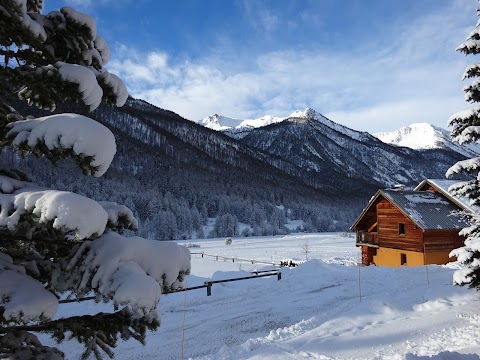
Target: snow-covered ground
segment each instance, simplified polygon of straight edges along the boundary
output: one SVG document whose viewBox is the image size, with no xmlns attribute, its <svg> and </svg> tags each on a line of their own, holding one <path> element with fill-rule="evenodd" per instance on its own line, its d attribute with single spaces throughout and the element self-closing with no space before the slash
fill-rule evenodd
<svg viewBox="0 0 480 360">
<path fill-rule="evenodd" d="M 232 282 L 213 285 L 211 298 L 206 296 L 206 290 L 202 289 L 162 296 L 159 308 L 162 315 L 162 324 L 157 332 L 148 334 L 146 347 L 135 341 L 120 342 L 115 352 L 117 359 L 182 359 L 182 326 L 184 330 L 183 358 L 211 360 L 266 359 L 306 359 L 445 360 L 460 359 L 479 360 L 480 293 L 452 285 L 452 275 L 456 265 L 400 268 L 358 267 L 359 251 L 355 246 L 353 237 L 343 237 L 338 234 L 324 234 L 297 234 L 280 237 L 234 238 L 231 245 L 225 245 L 225 239 L 198 240 L 185 242 L 200 245 L 190 251 L 228 257 L 277 262 L 285 258 L 304 259 L 306 254 L 301 247 L 308 242 L 310 260 L 296 268 L 283 268 L 281 282 L 274 277 Z M 241 277 L 254 270 L 270 268 L 266 265 L 229 260 L 216 260 L 212 257 L 192 255 L 192 275 L 187 278 L 187 286 L 199 285 L 209 279 Z M 94 308 L 91 302 L 65 305 L 62 314 L 87 313 Z M 71 341 L 58 345 L 70 358 L 77 359 L 83 347 Z"/>
</svg>

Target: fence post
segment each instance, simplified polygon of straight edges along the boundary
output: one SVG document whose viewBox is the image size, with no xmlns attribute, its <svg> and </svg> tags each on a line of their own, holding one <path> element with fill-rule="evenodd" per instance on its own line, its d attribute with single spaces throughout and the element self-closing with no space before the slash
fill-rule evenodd
<svg viewBox="0 0 480 360">
<path fill-rule="evenodd" d="M 206 282 L 207 290 L 207 296 L 211 296 L 211 292 L 212 284 L 211 282 Z"/>
</svg>

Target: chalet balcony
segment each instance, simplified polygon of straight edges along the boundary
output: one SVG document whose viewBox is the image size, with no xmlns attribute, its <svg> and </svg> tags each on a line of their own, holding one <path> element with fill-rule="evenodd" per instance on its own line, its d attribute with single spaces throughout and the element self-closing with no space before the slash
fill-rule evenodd
<svg viewBox="0 0 480 360">
<path fill-rule="evenodd" d="M 366 245 L 379 246 L 378 235 L 375 231 L 370 233 L 363 231 L 357 231 L 356 237 L 356 241 L 357 245 Z"/>
</svg>

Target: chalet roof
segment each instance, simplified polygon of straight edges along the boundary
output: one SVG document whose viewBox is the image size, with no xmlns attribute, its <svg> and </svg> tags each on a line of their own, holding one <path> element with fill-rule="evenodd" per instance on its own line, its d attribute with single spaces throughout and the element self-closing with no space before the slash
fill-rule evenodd
<svg viewBox="0 0 480 360">
<path fill-rule="evenodd" d="M 379 193 L 385 198 L 390 201 L 403 213 L 414 222 L 417 226 L 423 230 L 429 230 L 436 229 L 440 230 L 451 229 L 459 229 L 469 226 L 460 216 L 456 215 L 460 209 L 457 205 L 445 199 L 445 197 L 438 193 L 426 191 L 420 191 L 408 190 L 404 191 L 388 190 L 380 190 Z"/>
<path fill-rule="evenodd" d="M 450 194 L 448 190 L 450 186 L 462 182 L 457 180 L 439 179 L 425 179 L 414 189 L 417 190 L 421 188 L 426 184 L 428 184 L 435 188 L 441 193 L 455 203 L 460 207 L 465 210 L 473 212 L 480 213 L 480 207 L 473 205 L 471 205 L 469 199 L 465 197 L 461 196 L 455 196 Z"/>
</svg>

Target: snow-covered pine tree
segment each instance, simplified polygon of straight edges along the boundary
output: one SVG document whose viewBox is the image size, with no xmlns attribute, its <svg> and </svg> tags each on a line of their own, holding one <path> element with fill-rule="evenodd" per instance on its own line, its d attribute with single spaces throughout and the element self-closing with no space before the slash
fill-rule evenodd
<svg viewBox="0 0 480 360">
<path fill-rule="evenodd" d="M 460 231 L 466 238 L 464 247 L 452 251 L 450 256 L 455 256 L 466 267 L 454 273 L 454 284 L 465 285 L 480 290 L 480 214 L 466 214 L 472 225 Z M 454 195 L 467 197 L 472 205 L 480 206 L 480 157 L 459 161 L 447 171 L 446 176 L 451 178 L 454 174 L 465 173 L 476 177 L 468 181 L 459 182 L 450 187 L 449 191 Z M 480 105 L 472 108 L 455 113 L 449 118 L 449 124 L 452 128 L 451 137 L 460 143 L 470 143 L 480 141 Z M 472 83 L 464 88 L 465 100 L 472 103 L 480 103 L 480 62 L 467 67 L 463 76 L 463 80 L 473 78 Z M 460 45 L 456 50 L 462 52 L 466 55 L 475 55 L 480 54 L 480 21 L 478 21 L 475 29 L 470 33 L 465 42 Z M 477 10 L 476 14 L 480 16 L 480 10 Z"/>
<path fill-rule="evenodd" d="M 98 202 L 77 194 L 40 187 L 32 183 L 19 171 L 1 170 L 0 175 L 0 357 L 20 359 L 62 359 L 65 355 L 56 348 L 42 345 L 34 333 L 47 333 L 59 341 L 73 337 L 86 347 L 82 358 L 111 356 L 118 339 L 134 338 L 143 344 L 147 329 L 155 329 L 160 325 L 156 309 L 160 294 L 180 287 L 184 276 L 190 272 L 190 254 L 187 248 L 174 243 L 153 241 L 120 235 L 123 229 L 136 229 L 137 221 L 129 209 L 113 202 Z M 116 151 L 115 138 L 105 126 L 87 117 L 76 114 L 61 114 L 25 119 L 5 102 L 14 93 L 35 107 L 53 110 L 66 101 L 75 102 L 93 111 L 102 101 L 122 107 L 128 95 L 123 82 L 103 68 L 109 57 L 109 47 L 96 32 L 95 22 L 91 17 L 68 7 L 42 15 L 43 0 L 0 0 L 0 150 L 8 147 L 25 155 L 45 156 L 54 162 L 66 158 L 73 158 L 86 175 L 101 176 L 108 168 Z M 112 312 L 57 318 L 57 308 L 67 300 L 80 300 L 89 294 L 112 305 Z"/>
</svg>

